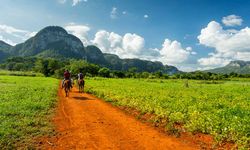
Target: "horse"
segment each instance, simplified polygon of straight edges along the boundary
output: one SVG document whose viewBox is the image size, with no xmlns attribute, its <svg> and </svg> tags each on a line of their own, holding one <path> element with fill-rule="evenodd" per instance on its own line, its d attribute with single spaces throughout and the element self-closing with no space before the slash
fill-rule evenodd
<svg viewBox="0 0 250 150">
<path fill-rule="evenodd" d="M 65 80 L 64 83 L 64 85 L 63 85 L 66 97 L 70 96 L 69 95 L 69 92 L 71 87 L 70 82 L 69 80 Z"/>
<path fill-rule="evenodd" d="M 84 93 L 84 87 L 85 81 L 83 79 L 79 79 L 78 81 L 79 93 L 81 92 Z"/>
</svg>

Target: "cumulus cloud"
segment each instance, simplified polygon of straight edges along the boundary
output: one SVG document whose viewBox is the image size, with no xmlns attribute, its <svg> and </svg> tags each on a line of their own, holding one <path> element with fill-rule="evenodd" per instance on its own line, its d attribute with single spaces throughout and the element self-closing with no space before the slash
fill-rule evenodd
<svg viewBox="0 0 250 150">
<path fill-rule="evenodd" d="M 164 63 L 165 64 L 172 64 L 170 65 L 180 64 L 186 62 L 189 58 L 189 56 L 197 54 L 193 51 L 191 47 L 189 47 L 183 48 L 180 42 L 176 41 L 172 41 L 168 39 L 165 39 L 164 43 L 162 44 L 162 48 L 158 49 L 159 48 L 145 48 L 145 42 L 144 38 L 136 34 L 132 33 L 127 33 L 122 36 L 118 34 L 113 32 L 109 32 L 104 30 L 101 30 L 96 33 L 94 39 L 90 42 L 93 44 L 97 46 L 105 53 L 110 53 L 115 54 L 121 57 L 122 58 L 137 58 L 149 60 L 154 61 L 160 61 Z"/>
<path fill-rule="evenodd" d="M 125 15 L 128 13 L 125 11 L 123 11 L 122 14 Z"/>
<path fill-rule="evenodd" d="M 0 24 L 0 33 L 1 35 L 0 40 L 5 41 L 5 42 L 10 44 L 11 45 L 17 45 L 15 44 L 23 42 L 27 39 L 35 35 L 36 33 L 37 32 L 32 32 L 25 30 L 19 29 L 12 26 L 7 25 L 3 24 Z"/>
<path fill-rule="evenodd" d="M 100 48 L 103 52 L 108 53 L 116 54 L 122 58 L 137 58 L 144 47 L 144 38 L 136 34 L 127 33 L 123 36 L 113 32 L 108 32 L 104 30 L 99 30 L 95 35 L 95 37 L 91 42 Z"/>
<path fill-rule="evenodd" d="M 164 44 L 163 42 L 162 47 L 163 48 L 159 49 L 160 56 L 159 60 L 163 62 L 165 64 L 172 64 L 170 65 L 180 64 L 188 60 L 189 56 L 194 54 L 191 47 L 183 48 L 180 42 L 176 41 L 177 40 L 172 41 L 168 39 L 165 39 Z"/>
<path fill-rule="evenodd" d="M 92 43 L 99 47 L 102 51 L 103 52 L 112 52 L 113 50 L 111 48 L 111 41 L 109 40 L 110 36 L 110 33 L 104 30 L 100 30 L 102 31 L 98 31 L 95 35 L 95 37 L 93 41 L 92 39 Z"/>
<path fill-rule="evenodd" d="M 206 58 L 202 58 L 198 59 L 198 63 L 203 66 L 207 66 L 211 68 L 217 67 L 219 66 L 223 66 L 227 65 L 230 61 L 230 59 L 224 58 L 219 56 L 213 55 L 213 56 Z"/>
<path fill-rule="evenodd" d="M 115 7 L 113 7 L 110 13 L 111 20 L 112 19 L 116 19 L 117 17 L 117 8 Z"/>
<path fill-rule="evenodd" d="M 200 44 L 202 44 L 209 47 L 215 47 L 215 45 L 217 45 L 219 41 L 221 41 L 227 39 L 229 35 L 226 33 L 228 32 L 223 30 L 221 25 L 218 23 L 214 21 L 211 21 L 207 26 L 207 27 L 202 29 L 201 32 L 201 33 L 198 37 Z"/>
<path fill-rule="evenodd" d="M 80 39 L 83 43 L 84 45 L 88 45 L 89 44 L 88 33 L 90 31 L 90 27 L 85 25 L 79 25 L 72 23 L 66 26 L 65 27 L 66 30 L 70 33 L 74 35 Z"/>
<path fill-rule="evenodd" d="M 201 44 L 215 49 L 215 53 L 206 58 L 202 58 L 197 61 L 202 65 L 207 66 L 212 66 L 217 67 L 222 66 L 226 64 L 231 60 L 250 60 L 250 54 L 249 56 L 250 50 L 250 28 L 247 27 L 239 30 L 230 30 L 232 29 L 227 30 L 223 29 L 223 28 L 219 23 L 215 21 L 211 21 L 206 27 L 202 29 L 200 34 L 198 37 L 199 43 Z"/>
<path fill-rule="evenodd" d="M 230 16 L 223 17 L 222 20 L 223 24 L 227 26 L 240 26 L 242 24 L 243 20 L 240 16 L 232 15 L 228 15 Z"/>
<path fill-rule="evenodd" d="M 140 50 L 144 47 L 144 38 L 142 38 L 142 37 L 135 34 L 127 33 L 126 33 L 123 38 L 123 48 L 128 51 L 136 54 L 139 54 Z"/>
</svg>

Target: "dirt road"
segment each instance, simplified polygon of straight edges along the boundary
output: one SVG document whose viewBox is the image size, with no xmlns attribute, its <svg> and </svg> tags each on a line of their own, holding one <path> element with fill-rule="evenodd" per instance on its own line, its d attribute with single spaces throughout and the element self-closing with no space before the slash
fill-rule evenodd
<svg viewBox="0 0 250 150">
<path fill-rule="evenodd" d="M 126 114 L 120 110 L 101 100 L 89 94 L 82 94 L 78 93 L 76 88 L 72 88 L 74 90 L 70 93 L 69 98 L 65 98 L 62 90 L 59 90 L 59 103 L 56 116 L 55 115 L 54 121 L 56 128 L 58 134 L 54 138 L 48 139 L 43 148 L 48 149 L 101 149 L 99 150 L 112 149 L 137 150 L 155 150 L 159 149 L 161 150 L 196 149 L 182 142 L 177 138 L 169 137 L 164 134 L 157 131 L 153 128 L 137 120 L 133 117 Z"/>
</svg>

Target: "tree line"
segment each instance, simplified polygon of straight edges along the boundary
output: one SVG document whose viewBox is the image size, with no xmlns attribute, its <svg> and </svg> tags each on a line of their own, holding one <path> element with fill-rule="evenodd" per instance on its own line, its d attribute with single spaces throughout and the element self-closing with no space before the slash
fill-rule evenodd
<svg viewBox="0 0 250 150">
<path fill-rule="evenodd" d="M 111 78 L 148 78 L 152 79 L 156 78 L 167 79 L 171 78 L 172 79 L 184 79 L 207 80 L 221 80 L 233 77 L 240 77 L 249 78 L 250 76 L 249 74 L 244 75 L 242 74 L 238 74 L 233 72 L 229 74 L 219 74 L 208 72 L 197 71 L 193 72 L 185 73 L 184 72 L 172 75 L 169 75 L 160 71 L 161 70 L 152 73 L 148 72 L 138 72 L 136 67 L 131 68 L 126 71 L 112 70 L 111 69 L 94 64 L 88 62 L 84 60 L 70 59 L 62 59 L 60 60 L 52 58 L 27 57 L 26 57 L 12 57 L 7 59 L 4 63 L 0 64 L 0 68 L 3 69 L 13 71 L 32 71 L 36 72 L 41 73 L 48 77 L 49 76 L 59 78 L 63 78 L 63 73 L 66 68 L 71 72 L 72 76 L 76 78 L 78 73 L 81 72 L 86 76 L 92 77 L 97 76 Z"/>
</svg>

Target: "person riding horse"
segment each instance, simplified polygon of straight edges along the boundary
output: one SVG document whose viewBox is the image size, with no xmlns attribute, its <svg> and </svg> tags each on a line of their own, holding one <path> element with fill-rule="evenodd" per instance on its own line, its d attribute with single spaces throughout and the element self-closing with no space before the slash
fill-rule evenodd
<svg viewBox="0 0 250 150">
<path fill-rule="evenodd" d="M 83 80 L 84 75 L 83 77 L 83 73 L 80 72 L 78 75 L 78 81 Z"/>
<path fill-rule="evenodd" d="M 83 73 L 80 72 L 78 75 L 78 80 L 79 92 L 84 92 L 84 77 Z"/>
<path fill-rule="evenodd" d="M 69 81 L 71 88 L 72 88 L 71 78 L 70 80 L 71 75 L 69 71 L 67 70 L 65 70 L 64 74 L 64 78 L 62 84 L 62 88 L 63 88 L 65 80 L 69 80 Z"/>
</svg>

